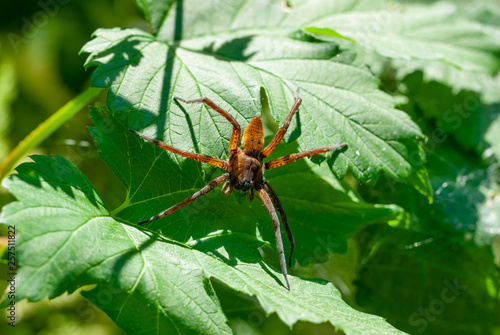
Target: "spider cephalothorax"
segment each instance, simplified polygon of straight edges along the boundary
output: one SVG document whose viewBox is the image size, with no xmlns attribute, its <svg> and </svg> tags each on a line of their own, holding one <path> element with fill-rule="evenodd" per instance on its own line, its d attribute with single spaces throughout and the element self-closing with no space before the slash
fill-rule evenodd
<svg viewBox="0 0 500 335">
<path fill-rule="evenodd" d="M 290 245 L 289 267 L 290 266 L 295 244 L 284 210 L 276 194 L 264 177 L 264 171 L 278 167 L 308 156 L 335 150 L 345 147 L 347 143 L 310 150 L 282 157 L 263 164 L 263 160 L 270 155 L 282 139 L 286 132 L 294 115 L 297 111 L 302 101 L 297 92 L 295 102 L 284 123 L 269 144 L 263 150 L 264 142 L 264 134 L 261 117 L 256 116 L 251 120 L 244 132 L 242 140 L 242 149 L 238 147 L 242 128 L 232 116 L 207 98 L 196 99 L 187 101 L 177 97 L 173 98 L 186 103 L 204 103 L 226 118 L 234 126 L 230 142 L 230 155 L 226 161 L 210 156 L 183 151 L 130 129 L 131 132 L 142 138 L 178 155 L 216 166 L 228 172 L 214 179 L 204 187 L 182 202 L 140 223 L 150 222 L 171 214 L 209 192 L 219 185 L 225 183 L 221 191 L 228 196 L 232 192 L 233 188 L 247 193 L 248 198 L 252 201 L 255 191 L 267 209 L 272 219 L 282 272 L 288 289 L 291 289 L 287 276 L 287 270 L 280 230 L 280 223 L 275 209 L 279 211 Z"/>
</svg>

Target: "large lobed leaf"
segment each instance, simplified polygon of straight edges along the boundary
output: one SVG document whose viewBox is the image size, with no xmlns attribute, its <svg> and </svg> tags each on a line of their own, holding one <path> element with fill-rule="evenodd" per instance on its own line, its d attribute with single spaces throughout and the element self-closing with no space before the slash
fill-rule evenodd
<svg viewBox="0 0 500 335">
<path fill-rule="evenodd" d="M 294 92 L 299 86 L 304 102 L 285 140 L 297 140 L 300 151 L 347 141 L 349 148 L 329 161 L 336 176 L 343 179 L 349 168 L 358 180 L 368 183 L 374 183 L 382 171 L 397 180 L 409 180 L 426 195 L 431 196 L 423 166 L 425 158 L 420 151 L 418 142 L 422 137 L 420 130 L 406 114 L 394 108 L 395 103 L 392 98 L 378 89 L 378 81 L 367 70 L 331 60 L 339 54 L 335 43 L 312 43 L 298 31 L 301 27 L 309 25 L 324 14 L 374 7 L 356 2 L 324 1 L 298 2 L 291 13 L 285 12 L 277 1 L 254 2 L 243 0 L 227 3 L 190 0 L 184 1 L 169 15 L 155 36 L 136 29 L 114 29 L 98 30 L 93 40 L 82 49 L 90 54 L 86 66 L 97 66 L 92 79 L 93 86 L 109 87 L 108 104 L 115 111 L 130 111 L 127 125 L 180 148 L 224 158 L 228 155 L 228 142 L 231 131 L 230 126 L 222 117 L 200 105 L 184 106 L 174 102 L 173 96 L 189 99 L 207 96 L 235 117 L 243 126 L 261 110 L 261 88 L 265 89 L 273 117 L 278 121 L 283 121 L 294 101 Z M 178 165 L 183 161 L 176 157 Z"/>
<path fill-rule="evenodd" d="M 216 233 L 188 244 L 178 242 L 110 216 L 102 200 L 90 183 L 73 165 L 61 157 L 33 156 L 34 163 L 26 163 L 17 168 L 18 174 L 5 179 L 3 184 L 20 200 L 5 207 L 0 218 L 1 222 L 15 226 L 18 233 L 16 241 L 17 257 L 21 266 L 17 275 L 16 300 L 27 298 L 34 302 L 48 296 L 52 298 L 86 284 L 98 284 L 95 288 L 83 294 L 112 317 L 114 321 L 130 334 L 231 334 L 211 281 L 216 280 L 234 290 L 249 296 L 255 296 L 266 313 L 276 313 L 290 327 L 300 319 L 316 323 L 329 322 L 347 334 L 401 334 L 381 318 L 356 311 L 343 302 L 338 291 L 331 283 L 291 278 L 292 291 L 288 291 L 281 283 L 281 274 L 263 262 L 257 249 L 264 243 L 245 234 Z M 2 305 L 6 306 L 9 302 L 4 294 Z"/>
</svg>

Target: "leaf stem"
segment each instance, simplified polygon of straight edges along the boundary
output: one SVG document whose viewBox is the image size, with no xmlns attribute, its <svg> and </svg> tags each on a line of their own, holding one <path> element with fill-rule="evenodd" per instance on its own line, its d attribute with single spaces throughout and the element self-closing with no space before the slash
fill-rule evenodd
<svg viewBox="0 0 500 335">
<path fill-rule="evenodd" d="M 89 88 L 89 89 L 68 102 L 24 138 L 10 153 L 0 166 L 0 181 L 9 174 L 18 162 L 35 148 L 62 125 L 72 117 L 86 105 L 101 93 L 105 89 L 101 88 Z"/>
</svg>

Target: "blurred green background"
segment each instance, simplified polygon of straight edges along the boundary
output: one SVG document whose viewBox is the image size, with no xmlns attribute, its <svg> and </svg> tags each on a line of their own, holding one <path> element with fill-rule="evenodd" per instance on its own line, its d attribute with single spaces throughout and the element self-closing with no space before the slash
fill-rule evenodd
<svg viewBox="0 0 500 335">
<path fill-rule="evenodd" d="M 374 203 L 396 203 L 406 209 L 413 224 L 410 230 L 395 228 L 382 224 L 368 227 L 349 242 L 349 252 L 345 255 L 331 255 L 327 262 L 294 270 L 297 275 L 325 278 L 332 281 L 342 292 L 346 301 L 358 309 L 385 317 L 395 327 L 414 334 L 500 334 L 500 262 L 492 250 L 500 257 L 500 239 L 481 245 L 475 238 L 476 228 L 487 195 L 498 191 L 498 164 L 473 147 L 479 147 L 484 131 L 479 126 L 484 115 L 492 119 L 484 123 L 485 129 L 500 113 L 499 105 L 477 105 L 470 120 L 434 148 L 428 158 L 431 180 L 437 197 L 432 205 L 410 186 L 382 178 L 376 186 L 357 185 L 354 180 L 349 180 L 367 201 Z M 0 17 L 0 162 L 31 131 L 68 101 L 88 88 L 92 70 L 84 71 L 85 55 L 78 55 L 79 50 L 91 37 L 92 32 L 101 27 L 146 27 L 133 1 L 94 0 L 52 1 L 4 1 Z M 77 293 L 35 303 L 22 302 L 18 304 L 15 334 L 123 334 L 111 320 Z M 75 164 L 91 181 L 111 209 L 121 204 L 123 192 L 121 184 L 98 156 L 97 149 L 86 128 L 91 125 L 86 108 L 46 140 L 34 153 L 62 155 Z M 438 113 L 477 95 L 471 92 L 455 93 L 442 84 L 424 82 L 420 73 L 416 73 L 404 79 L 408 103 L 401 107 L 410 114 L 428 137 L 441 121 Z M 224 287 L 217 289 L 236 334 L 286 334 L 290 332 L 274 314 L 267 319 L 254 302 L 242 296 L 240 301 L 225 301 Z M 444 290 L 456 280 L 467 287 L 466 293 L 444 307 L 444 311 L 426 322 L 425 330 L 419 318 L 410 319 L 419 309 L 440 308 L 439 298 Z M 332 326 L 299 323 L 292 331 L 297 334 L 332 334 Z M 393 74 L 389 71 L 383 73 L 382 88 L 391 93 L 398 90 Z M 5 189 L 0 188 L 0 206 L 14 200 Z M 13 330 L 2 317 L 0 321 L 0 334 L 10 334 Z M 5 265 L 0 263 L 2 277 L 0 289 L 5 289 Z M 494 14 L 484 20 L 499 25 Z M 104 94 L 98 100 L 105 102 Z"/>
<path fill-rule="evenodd" d="M 86 56 L 78 54 L 82 46 L 91 39 L 91 34 L 100 27 L 146 26 L 133 1 L 95 0 L 50 1 L 23 0 L 2 2 L 0 14 L 0 162 L 29 133 L 66 103 L 88 88 L 92 70 L 86 71 L 83 66 Z M 17 321 L 15 330 L 8 326 L 3 311 L 0 323 L 0 334 L 124 334 L 107 316 L 75 292 L 74 294 L 35 303 L 20 302 L 17 306 Z M 92 125 L 85 108 L 47 139 L 32 154 L 57 154 L 65 157 L 76 164 L 92 181 L 99 192 L 113 208 L 120 203 L 122 194 L 121 185 L 98 156 L 97 149 L 90 136 L 87 127 Z M 0 206 L 15 200 L 4 188 L 0 188 Z M 1 263 L 1 289 L 6 288 L 6 265 Z M 3 225 L 0 229 L 0 235 L 7 235 Z M 105 103 L 105 94 L 98 98 Z"/>
</svg>

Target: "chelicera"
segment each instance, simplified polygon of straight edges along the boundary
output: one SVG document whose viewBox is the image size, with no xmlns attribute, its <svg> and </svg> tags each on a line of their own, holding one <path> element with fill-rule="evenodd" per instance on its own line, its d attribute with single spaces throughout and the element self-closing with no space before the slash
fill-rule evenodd
<svg viewBox="0 0 500 335">
<path fill-rule="evenodd" d="M 130 131 L 143 139 L 178 155 L 213 165 L 227 171 L 214 179 L 198 191 L 180 203 L 144 221 L 138 223 L 139 225 L 162 218 L 173 213 L 206 194 L 224 182 L 222 191 L 225 195 L 229 195 L 235 189 L 246 193 L 249 200 L 253 200 L 255 191 L 271 216 L 275 234 L 277 248 L 279 255 L 281 268 L 288 290 L 290 286 L 287 276 L 287 269 L 280 229 L 280 223 L 276 210 L 279 212 L 290 246 L 290 252 L 288 266 L 290 267 L 295 244 L 294 238 L 290 229 L 284 209 L 274 190 L 266 181 L 264 174 L 265 170 L 270 170 L 309 156 L 336 150 L 345 147 L 347 143 L 313 149 L 275 159 L 268 162 L 263 162 L 275 149 L 284 136 L 294 115 L 297 111 L 302 101 L 297 91 L 295 95 L 296 100 L 282 126 L 268 145 L 264 147 L 264 134 L 261 117 L 255 116 L 248 124 L 243 134 L 242 141 L 242 148 L 238 147 L 241 134 L 241 127 L 231 115 L 206 97 L 201 99 L 185 100 L 177 97 L 173 98 L 187 104 L 202 103 L 208 106 L 223 116 L 233 125 L 233 129 L 229 144 L 230 154 L 226 161 L 210 156 L 183 151 L 130 129 Z"/>
</svg>

